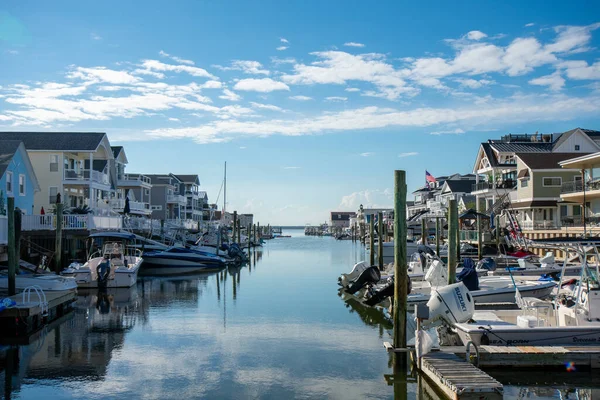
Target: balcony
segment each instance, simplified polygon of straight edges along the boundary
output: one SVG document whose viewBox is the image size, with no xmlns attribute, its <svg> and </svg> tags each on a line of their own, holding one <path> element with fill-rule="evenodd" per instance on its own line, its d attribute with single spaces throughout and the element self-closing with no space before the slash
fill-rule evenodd
<svg viewBox="0 0 600 400">
<path fill-rule="evenodd" d="M 490 190 L 501 190 L 499 189 L 507 190 L 511 190 L 516 188 L 517 181 L 510 179 L 505 180 L 497 182 L 496 183 L 492 182 L 480 182 L 476 184 L 472 185 L 472 193 L 477 192 L 484 192 Z"/>
<path fill-rule="evenodd" d="M 130 209 L 131 214 L 150 214 L 151 212 L 149 203 L 134 201 L 130 201 L 129 203 Z M 125 205 L 125 199 L 111 199 L 109 203 L 111 208 L 118 212 L 123 212 Z"/>
<path fill-rule="evenodd" d="M 597 180 L 585 183 L 585 186 L 583 182 L 578 180 L 579 181 L 572 181 L 563 183 L 561 187 L 560 194 L 563 199 L 576 202 L 583 202 L 584 193 L 585 191 L 586 201 L 600 198 L 600 180 Z"/>
<path fill-rule="evenodd" d="M 63 230 L 91 230 L 118 229 L 122 229 L 122 218 L 119 216 L 99 216 L 91 214 L 84 214 L 80 215 L 63 215 Z M 22 231 L 49 230 L 56 230 L 56 215 L 22 215 Z M 1 228 L 0 230 L 0 241 L 1 239 Z"/>
<path fill-rule="evenodd" d="M 150 178 L 146 176 L 137 174 L 123 174 L 119 175 L 117 179 L 119 187 L 142 187 L 151 188 L 151 183 Z"/>
<path fill-rule="evenodd" d="M 186 199 L 185 196 L 180 195 L 168 194 L 167 197 L 167 203 L 172 204 L 177 204 L 184 205 L 184 207 L 186 203 Z"/>
<path fill-rule="evenodd" d="M 82 182 L 95 182 L 106 185 L 110 185 L 110 179 L 108 175 L 100 171 L 93 170 L 87 169 L 64 169 L 64 178 L 65 184 L 71 183 Z"/>
<path fill-rule="evenodd" d="M 551 230 L 560 229 L 554 221 L 524 221 L 519 223 L 520 228 L 525 231 L 534 230 Z"/>
</svg>

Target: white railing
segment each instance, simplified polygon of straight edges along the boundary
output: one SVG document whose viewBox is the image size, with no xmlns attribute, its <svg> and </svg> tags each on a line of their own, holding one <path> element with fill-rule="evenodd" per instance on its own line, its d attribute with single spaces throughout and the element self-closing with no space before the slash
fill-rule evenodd
<svg viewBox="0 0 600 400">
<path fill-rule="evenodd" d="M 63 215 L 63 230 L 71 230 L 88 229 L 89 214 L 83 214 L 81 215 Z"/>
<path fill-rule="evenodd" d="M 0 216 L 0 244 L 7 244 L 8 242 L 8 220 L 7 216 Z"/>
<path fill-rule="evenodd" d="M 189 219 L 167 219 L 165 222 L 165 226 L 169 225 L 170 227 L 174 227 L 188 229 L 193 229 L 197 228 L 197 222 Z"/>
<path fill-rule="evenodd" d="M 126 174 L 118 176 L 118 181 L 129 182 L 133 182 L 137 183 L 139 182 L 147 184 L 150 184 L 151 182 L 150 178 L 146 176 L 142 175 L 135 175 Z"/>
<path fill-rule="evenodd" d="M 184 196 L 178 195 L 174 195 L 171 194 L 167 195 L 167 202 L 171 203 L 175 203 L 186 204 L 186 199 Z"/>
<path fill-rule="evenodd" d="M 135 201 L 130 201 L 129 203 L 131 211 L 146 212 L 151 212 L 150 207 L 148 203 Z M 111 208 L 118 210 L 122 212 L 125 206 L 125 199 L 111 199 L 109 203 Z"/>
<path fill-rule="evenodd" d="M 100 171 L 85 169 L 81 169 L 77 170 L 73 169 L 64 169 L 64 180 L 88 181 L 91 180 L 100 183 L 108 185 L 110 184 L 109 176 Z"/>
<path fill-rule="evenodd" d="M 21 227 L 22 231 L 43 230 L 55 230 L 55 215 L 22 215 L 22 225 Z"/>
<path fill-rule="evenodd" d="M 121 216 L 101 216 L 90 214 L 86 214 L 74 215 L 63 215 L 63 230 L 88 230 L 95 229 L 99 230 L 108 229 L 121 229 L 123 225 Z M 56 230 L 56 215 L 22 215 L 22 225 L 21 229 L 24 231 L 47 230 Z"/>
<path fill-rule="evenodd" d="M 123 225 L 121 216 L 115 217 L 99 216 L 89 215 L 89 221 L 90 229 L 121 229 Z"/>
<path fill-rule="evenodd" d="M 518 222 L 522 230 L 548 230 L 559 229 L 557 225 L 554 221 L 536 221 L 534 222 L 529 220 L 529 221 Z"/>
</svg>

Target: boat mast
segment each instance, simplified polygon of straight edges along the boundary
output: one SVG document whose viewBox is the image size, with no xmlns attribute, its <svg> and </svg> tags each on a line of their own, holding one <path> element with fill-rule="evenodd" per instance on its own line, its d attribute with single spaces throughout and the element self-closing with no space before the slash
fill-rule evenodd
<svg viewBox="0 0 600 400">
<path fill-rule="evenodd" d="M 225 160 L 224 167 L 224 199 L 223 214 L 223 218 L 224 218 L 226 210 L 226 198 L 227 172 L 227 164 Z"/>
</svg>

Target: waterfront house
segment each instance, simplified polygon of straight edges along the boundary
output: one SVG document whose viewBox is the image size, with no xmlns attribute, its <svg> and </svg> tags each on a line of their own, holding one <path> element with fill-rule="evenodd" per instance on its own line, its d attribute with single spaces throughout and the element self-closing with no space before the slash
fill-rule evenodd
<svg viewBox="0 0 600 400">
<path fill-rule="evenodd" d="M 152 186 L 150 182 L 150 178 L 139 173 L 129 174 L 124 171 L 128 163 L 124 148 L 121 146 L 112 146 L 113 155 L 115 162 L 117 185 L 114 197 L 110 201 L 110 205 L 112 209 L 120 213 L 124 213 L 126 201 L 129 198 L 129 215 L 143 217 L 149 217 L 153 211 L 150 208 Z"/>
<path fill-rule="evenodd" d="M 14 198 L 15 208 L 20 209 L 23 214 L 32 214 L 34 211 L 34 194 L 40 191 L 40 187 L 37 178 L 23 142 L 16 140 L 0 140 L 0 218 L 4 218 L 0 223 L 5 224 L 7 212 L 7 198 L 10 197 Z M 1 228 L 0 231 L 5 232 Z"/>
<path fill-rule="evenodd" d="M 516 153 L 531 153 L 539 154 L 556 153 L 562 153 L 585 154 L 600 151 L 600 132 L 586 129 L 577 128 L 560 134 L 509 134 L 504 136 L 499 140 L 490 140 L 480 145 L 473 170 L 476 175 L 476 181 L 471 193 L 477 197 L 478 210 L 483 212 L 492 210 L 494 204 L 502 198 L 505 194 L 513 192 L 517 189 L 517 168 Z"/>
<path fill-rule="evenodd" d="M 419 188 L 413 192 L 414 200 L 410 206 L 407 206 L 407 218 L 409 222 L 417 222 L 423 215 L 432 216 L 444 216 L 447 209 L 448 201 L 451 199 L 459 200 L 462 196 L 471 192 L 472 186 L 475 181 L 475 176 L 471 174 L 463 175 L 456 173 L 448 176 L 439 176 L 435 178 L 435 182 L 432 182 Z"/>
<path fill-rule="evenodd" d="M 252 226 L 254 222 L 253 218 L 253 214 L 240 214 L 238 215 L 240 227 L 243 228 L 247 228 L 249 225 Z"/>
<path fill-rule="evenodd" d="M 152 186 L 151 195 L 151 202 L 152 218 L 160 220 L 179 219 L 185 218 L 185 209 L 187 202 L 185 196 L 180 194 L 180 188 L 184 183 L 173 174 L 147 174 L 146 176 L 150 178 L 150 182 Z"/>
<path fill-rule="evenodd" d="M 0 132 L 0 140 L 19 140 L 24 144 L 40 186 L 40 190 L 34 194 L 34 210 L 36 214 L 40 214 L 42 207 L 46 211 L 52 210 L 60 193 L 62 203 L 68 208 L 87 206 L 91 209 L 101 208 L 105 209 L 109 208 L 108 202 L 114 195 L 116 183 L 116 175 L 113 152 L 106 134 L 97 132 Z"/>
<path fill-rule="evenodd" d="M 204 198 L 201 198 L 200 193 L 200 181 L 198 175 L 182 175 L 178 174 L 177 177 L 183 184 L 179 185 L 179 190 L 178 194 L 185 197 L 186 203 L 180 218 L 192 220 L 197 222 L 203 220 L 203 210 Z"/>
<path fill-rule="evenodd" d="M 522 230 L 557 229 L 561 224 L 561 218 L 567 217 L 566 204 L 561 202 L 561 189 L 563 182 L 571 182 L 579 175 L 578 170 L 570 168 L 561 168 L 560 163 L 573 157 L 573 153 L 547 153 L 543 154 L 533 153 L 515 153 L 517 181 L 516 189 L 510 195 L 510 206 L 516 216 Z M 559 216 L 559 206 L 562 214 Z"/>
<path fill-rule="evenodd" d="M 330 223 L 329 225 L 333 228 L 348 228 L 350 225 L 350 219 L 356 216 L 356 212 L 336 211 L 332 211 L 330 214 Z"/>
<path fill-rule="evenodd" d="M 460 214 L 470 209 L 475 209 L 476 207 L 476 198 L 474 195 L 468 194 L 464 194 L 466 195 L 461 196 L 457 203 L 458 205 L 458 210 L 459 214 Z"/>
<path fill-rule="evenodd" d="M 567 227 L 574 226 L 582 227 L 585 216 L 586 227 L 596 227 L 600 226 L 600 151 L 592 154 L 576 157 L 560 162 L 562 168 L 569 169 L 576 172 L 570 180 L 563 180 L 560 195 L 562 202 L 560 205 L 560 213 L 563 226 Z"/>
</svg>

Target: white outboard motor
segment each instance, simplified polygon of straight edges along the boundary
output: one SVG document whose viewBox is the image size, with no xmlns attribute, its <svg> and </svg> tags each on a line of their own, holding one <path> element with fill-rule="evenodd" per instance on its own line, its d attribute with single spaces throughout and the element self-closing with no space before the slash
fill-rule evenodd
<svg viewBox="0 0 600 400">
<path fill-rule="evenodd" d="M 362 261 L 356 264 L 355 264 L 353 268 L 350 273 L 346 274 L 342 274 L 338 279 L 340 285 L 345 288 L 349 286 L 350 282 L 358 278 L 362 272 L 364 272 L 369 266 L 366 261 Z"/>
<path fill-rule="evenodd" d="M 409 273 L 414 275 L 419 274 L 423 274 L 424 267 L 422 261 L 421 254 L 417 252 L 418 253 L 413 253 L 411 256 L 411 261 L 408 262 L 408 271 Z"/>
<path fill-rule="evenodd" d="M 474 313 L 474 302 L 466 286 L 461 282 L 438 288 L 432 289 L 430 298 L 427 304 L 429 311 L 429 316 L 428 325 L 440 321 L 440 320 L 452 325 L 456 323 L 461 323 L 469 321 L 472 317 Z"/>
<path fill-rule="evenodd" d="M 551 252 L 547 252 L 545 256 L 540 259 L 541 267 L 542 268 L 554 267 L 556 266 L 554 254 Z"/>
<path fill-rule="evenodd" d="M 439 260 L 433 260 L 430 264 L 429 268 L 428 268 L 424 278 L 432 287 L 445 286 L 448 281 L 447 274 L 447 270 L 444 264 Z"/>
</svg>

